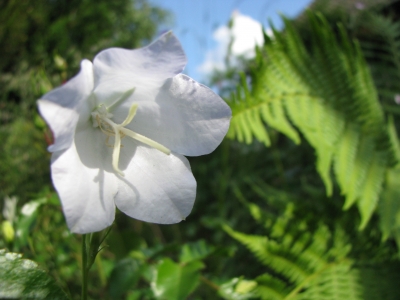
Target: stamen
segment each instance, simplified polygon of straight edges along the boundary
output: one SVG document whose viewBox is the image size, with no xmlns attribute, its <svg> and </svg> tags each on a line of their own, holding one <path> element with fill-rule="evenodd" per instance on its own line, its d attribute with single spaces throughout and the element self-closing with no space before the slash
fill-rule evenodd
<svg viewBox="0 0 400 300">
<path fill-rule="evenodd" d="M 119 125 L 123 127 L 124 127 L 128 125 L 133 119 L 136 114 L 138 106 L 138 104 L 134 104 L 130 107 L 129 112 L 127 118 Z"/>
<path fill-rule="evenodd" d="M 113 168 L 120 176 L 124 176 L 124 173 L 119 169 L 118 165 L 120 152 L 121 144 L 120 132 L 115 127 L 115 136 L 114 147 L 112 157 L 112 164 Z"/>
<path fill-rule="evenodd" d="M 162 145 L 144 136 L 134 132 L 130 130 L 125 128 L 121 128 L 120 131 L 125 134 L 125 135 L 137 140 L 160 151 L 168 155 L 171 153 L 170 149 L 169 149 Z"/>
</svg>

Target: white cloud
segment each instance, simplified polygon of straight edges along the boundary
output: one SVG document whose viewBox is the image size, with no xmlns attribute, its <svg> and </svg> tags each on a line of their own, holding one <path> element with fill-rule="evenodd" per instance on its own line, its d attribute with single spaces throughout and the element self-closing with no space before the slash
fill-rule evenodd
<svg viewBox="0 0 400 300">
<path fill-rule="evenodd" d="M 248 16 L 240 14 L 238 11 L 234 11 L 232 15 L 232 25 L 230 29 L 228 26 L 221 26 L 216 29 L 213 34 L 213 38 L 217 43 L 217 47 L 207 52 L 204 62 L 198 67 L 198 70 L 201 74 L 206 75 L 210 74 L 213 70 L 218 70 L 222 71 L 226 68 L 225 63 L 225 59 L 227 55 L 230 42 L 233 41 L 230 49 L 232 58 L 240 56 L 250 59 L 256 54 L 254 49 L 256 45 L 262 45 L 263 41 L 262 24 Z M 231 59 L 231 63 L 234 65 L 235 61 Z"/>
<path fill-rule="evenodd" d="M 255 52 L 254 49 L 256 45 L 262 45 L 263 41 L 262 25 L 258 22 L 250 17 L 243 15 L 236 11 L 233 14 L 233 25 L 231 29 L 232 37 L 233 37 L 232 54 L 237 56 L 242 55 L 249 57 L 254 57 Z"/>
</svg>

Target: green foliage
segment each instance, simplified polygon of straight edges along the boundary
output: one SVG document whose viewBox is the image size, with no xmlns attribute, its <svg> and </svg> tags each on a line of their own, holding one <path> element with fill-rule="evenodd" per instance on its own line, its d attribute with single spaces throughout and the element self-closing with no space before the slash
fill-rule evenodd
<svg viewBox="0 0 400 300">
<path fill-rule="evenodd" d="M 214 247 L 207 244 L 204 240 L 202 240 L 195 242 L 186 244 L 182 246 L 181 254 L 180 257 L 180 261 L 181 263 L 185 263 L 192 262 L 192 261 L 205 259 L 207 257 L 215 251 Z"/>
<path fill-rule="evenodd" d="M 199 261 L 190 262 L 186 264 L 177 264 L 168 258 L 161 261 L 156 270 L 156 278 L 152 287 L 155 295 L 157 299 L 167 299 L 176 300 L 185 299 L 196 287 L 199 281 L 199 277 L 200 275 L 199 270 L 205 266 Z"/>
<path fill-rule="evenodd" d="M 32 1 L 26 0 L 19 1 L 7 0 L 0 3 L 0 19 L 5 20 L 0 27 L 0 43 L 5 46 L 0 50 L 0 56 L 9 58 L 0 62 L 0 71 L 15 69 L 15 65 L 24 60 L 28 61 L 30 65 L 38 65 L 43 60 L 47 63 L 57 54 L 64 58 L 69 66 L 72 62 L 74 69 L 78 66 L 80 59 L 85 57 L 91 59 L 95 53 L 107 47 L 115 46 L 133 48 L 138 47 L 143 39 L 149 40 L 157 31 L 157 23 L 165 20 L 166 12 L 151 5 L 146 0 L 125 0 L 114 2 L 104 0 L 98 1 L 86 1 L 74 0 L 70 1 L 60 0 L 51 1 L 47 0 Z"/>
<path fill-rule="evenodd" d="M 344 22 L 344 27 L 329 27 L 321 17 L 311 17 L 308 33 L 297 34 L 288 20 L 284 32 L 275 32 L 273 38 L 267 38 L 265 47 L 258 49 L 256 60 L 249 62 L 243 59 L 242 64 L 249 73 L 241 77 L 235 68 L 217 76 L 225 91 L 233 91 L 241 79 L 241 85 L 230 102 L 234 113 L 230 135 L 213 154 L 189 159 L 198 184 L 196 204 L 189 218 L 182 223 L 169 226 L 144 223 L 128 218 L 119 212 L 103 247 L 94 261 L 93 256 L 99 249 L 95 246 L 86 253 L 93 265 L 89 272 L 89 298 L 96 299 L 260 299 L 398 299 L 399 266 L 396 246 L 390 237 L 395 237 L 400 245 L 399 167 L 394 165 L 400 158 L 397 116 L 400 110 L 392 100 L 398 86 L 396 58 L 398 46 L 397 21 L 386 14 L 373 21 L 362 11 L 352 24 Z M 153 21 L 163 15 L 162 11 L 148 5 L 146 1 L 69 1 L 38 1 L 35 7 L 28 1 L 9 1 L 0 3 L 0 14 L 6 22 L 0 24 L 0 37 L 7 60 L 0 62 L 0 137 L 2 144 L 0 155 L 0 206 L 5 195 L 20 197 L 14 219 L 0 213 L 0 248 L 7 248 L 37 262 L 74 299 L 80 299 L 82 237 L 68 232 L 57 195 L 49 186 L 49 154 L 44 150 L 51 141 L 51 134 L 34 110 L 34 100 L 74 74 L 81 58 L 91 58 L 101 48 L 115 46 L 133 47 L 152 36 L 157 26 Z M 351 36 L 366 32 L 360 44 L 366 56 L 367 66 L 356 43 L 346 36 L 345 31 Z M 374 215 L 368 219 L 378 202 L 379 219 Z M 362 214 L 364 230 L 359 232 L 360 218 L 358 208 Z M 347 198 L 348 211 L 344 214 L 341 207 Z M 328 22 L 335 25 L 338 20 L 327 15 Z M 317 155 L 317 173 L 314 167 L 315 151 Z M 376 26 L 372 36 L 368 24 Z M 335 192 L 338 185 L 345 197 Z M 368 67 L 372 70 L 373 84 Z"/>
<path fill-rule="evenodd" d="M 250 145 L 254 138 L 268 146 L 270 145 L 269 133 L 273 128 L 291 138 L 296 144 L 300 142 L 300 136 L 293 126 L 294 125 L 315 150 L 317 158 L 317 169 L 325 184 L 328 196 L 333 194 L 332 169 L 342 193 L 345 197 L 344 209 L 349 209 L 353 204 L 357 204 L 361 217 L 360 229 L 365 228 L 377 206 L 382 190 L 385 174 L 397 161 L 397 150 L 390 135 L 384 113 L 378 99 L 377 92 L 358 44 L 350 41 L 342 27 L 338 27 L 339 39 L 322 16 L 310 15 L 310 25 L 312 30 L 310 46 L 305 44 L 287 20 L 284 34 L 274 30 L 274 36 L 266 41 L 264 48 L 258 50 L 255 67 L 251 71 L 251 88 L 243 78 L 242 84 L 230 102 L 233 112 L 231 127 L 228 136 Z"/>
<path fill-rule="evenodd" d="M 4 250 L 0 250 L 0 297 L 6 299 L 61 299 L 59 300 L 69 299 L 67 296 L 48 275 L 46 272 L 39 268 L 35 262 L 25 259 L 21 259 L 22 255 L 15 253 L 7 252 Z"/>
<path fill-rule="evenodd" d="M 80 243 L 72 234 L 68 232 L 57 195 L 46 187 L 32 199 L 32 200 L 17 206 L 12 223 L 13 230 L 15 234 L 11 241 L 6 241 L 0 233 L 0 248 L 6 248 L 18 253 L 23 253 L 25 258 L 32 259 L 48 272 L 67 293 L 76 286 L 73 279 L 80 278 L 80 271 L 76 255 L 79 251 Z"/>
<path fill-rule="evenodd" d="M 386 239 L 392 236 L 396 239 L 398 245 L 400 245 L 400 200 L 399 202 L 400 196 L 399 182 L 400 178 L 400 170 L 398 167 L 388 171 L 386 177 L 386 185 L 380 202 L 379 211 L 381 217 L 381 221 L 380 223 L 383 234 L 383 238 Z"/>
<path fill-rule="evenodd" d="M 28 245 L 28 241 L 30 232 L 33 225 L 37 218 L 38 214 L 38 210 L 41 206 L 47 202 L 47 198 L 43 198 L 39 199 L 33 200 L 24 205 L 21 209 L 21 213 L 18 218 L 16 222 L 16 232 L 18 233 L 18 237 L 15 241 L 15 246 L 18 250 Z"/>
<path fill-rule="evenodd" d="M 202 240 L 183 244 L 179 246 L 175 244 L 162 244 L 150 240 L 148 245 L 144 237 L 150 235 L 146 232 L 151 227 L 161 230 L 155 225 L 146 226 L 146 230 L 141 234 L 136 233 L 132 228 L 132 223 L 137 225 L 143 223 L 132 220 L 126 229 L 129 234 L 124 236 L 124 232 L 112 227 L 109 233 L 105 232 L 95 233 L 81 237 L 77 237 L 69 233 L 62 215 L 59 200 L 55 193 L 44 190 L 34 199 L 24 204 L 21 209 L 17 210 L 10 225 L 15 233 L 12 240 L 7 242 L 0 233 L 0 246 L 31 254 L 39 264 L 46 267 L 51 275 L 56 278 L 57 282 L 77 300 L 79 295 L 81 272 L 79 262 L 81 262 L 80 249 L 83 237 L 86 241 L 86 266 L 93 264 L 89 273 L 90 279 L 89 295 L 94 298 L 112 299 L 186 299 L 187 295 L 194 292 L 201 283 L 201 272 L 204 267 L 203 261 L 215 254 L 217 248 Z M 106 236 L 108 240 L 103 247 L 99 246 Z M 128 252 L 122 253 L 121 248 L 128 247 Z M 0 292 L 9 292 L 0 285 Z M 178 263 L 170 259 L 172 255 L 177 259 Z M 215 291 L 209 290 L 208 294 L 214 295 Z M 206 284 L 213 285 L 209 280 Z M 115 254 L 121 257 L 116 259 Z M 213 290 L 218 286 L 214 285 Z"/>
<path fill-rule="evenodd" d="M 273 220 L 273 224 L 268 224 L 264 218 L 256 218 L 258 223 L 263 224 L 268 235 L 250 235 L 238 232 L 224 224 L 224 230 L 235 239 L 248 248 L 266 268 L 267 272 L 255 278 L 257 284 L 255 292 L 261 299 L 273 300 L 278 299 L 363 299 L 397 299 L 400 295 L 397 286 L 399 275 L 400 265 L 396 263 L 392 264 L 362 260 L 358 257 L 354 257 L 351 252 L 352 248 L 349 236 L 339 225 L 333 230 L 320 222 L 314 229 L 305 223 L 296 224 L 296 219 L 292 204 L 287 205 L 285 213 L 280 217 Z M 253 208 L 258 205 L 251 204 Z"/>
<path fill-rule="evenodd" d="M 361 47 L 370 66 L 371 70 L 380 98 L 384 102 L 386 111 L 396 114 L 396 104 L 394 101 L 395 96 L 399 94 L 400 70 L 400 22 L 391 15 L 387 15 L 374 11 L 367 11 L 358 18 L 357 29 L 360 33 L 359 36 Z"/>
<path fill-rule="evenodd" d="M 254 292 L 258 282 L 246 280 L 242 278 L 234 278 L 228 282 L 221 285 L 218 293 L 223 299 L 232 300 L 240 300 L 253 299 L 257 296 Z"/>
<path fill-rule="evenodd" d="M 120 299 L 128 291 L 135 287 L 140 277 L 141 273 L 140 268 L 141 264 L 140 260 L 128 257 L 116 263 L 110 276 L 109 283 L 109 292 L 110 296 L 114 299 Z"/>
<path fill-rule="evenodd" d="M 23 118 L 19 118 L 7 127 L 0 127 L 0 134 L 2 137 L 2 148 L 0 152 L 0 160 L 1 164 L 0 171 L 0 176 L 2 179 L 0 182 L 0 197 L 2 198 L 8 195 L 17 195 L 26 198 L 28 193 L 33 193 L 38 191 L 36 187 L 45 185 L 48 181 L 49 176 L 48 161 L 50 155 L 46 150 L 45 133 L 39 129 L 30 121 Z M 21 185 L 26 188 L 20 189 Z"/>
</svg>

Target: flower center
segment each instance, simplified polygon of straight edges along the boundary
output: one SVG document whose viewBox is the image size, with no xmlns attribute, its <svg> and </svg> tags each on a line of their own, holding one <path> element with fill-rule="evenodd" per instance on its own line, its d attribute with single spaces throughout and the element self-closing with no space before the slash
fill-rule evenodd
<svg viewBox="0 0 400 300">
<path fill-rule="evenodd" d="M 124 176 L 124 174 L 118 167 L 119 158 L 120 154 L 121 143 L 121 139 L 127 136 L 139 141 L 156 149 L 168 155 L 172 152 L 169 149 L 158 143 L 146 137 L 124 127 L 131 123 L 137 111 L 138 104 L 134 104 L 130 107 L 128 115 L 124 121 L 120 124 L 114 123 L 111 119 L 113 116 L 104 104 L 100 104 L 91 114 L 94 127 L 99 127 L 102 132 L 107 136 L 106 144 L 108 144 L 109 137 L 114 137 L 114 141 L 112 157 L 112 165 L 115 172 L 121 176 Z"/>
</svg>

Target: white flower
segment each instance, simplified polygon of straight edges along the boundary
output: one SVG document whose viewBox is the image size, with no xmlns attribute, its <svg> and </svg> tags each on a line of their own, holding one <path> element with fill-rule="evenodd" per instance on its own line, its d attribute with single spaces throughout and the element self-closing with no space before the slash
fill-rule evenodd
<svg viewBox="0 0 400 300">
<path fill-rule="evenodd" d="M 145 221 L 164 224 L 180 222 L 190 213 L 194 203 L 196 191 L 196 183 L 187 160 L 183 155 L 196 156 L 210 153 L 220 144 L 228 129 L 232 111 L 223 100 L 208 88 L 181 73 L 186 63 L 186 58 L 179 42 L 170 31 L 147 47 L 134 50 L 111 48 L 100 52 L 94 59 L 93 64 L 87 60 L 82 60 L 80 73 L 64 85 L 46 94 L 38 101 L 39 111 L 53 131 L 55 143 L 48 148 L 53 153 L 51 167 L 53 183 L 60 197 L 69 228 L 75 233 L 86 233 L 102 230 L 113 223 L 116 206 L 128 216 Z"/>
</svg>

